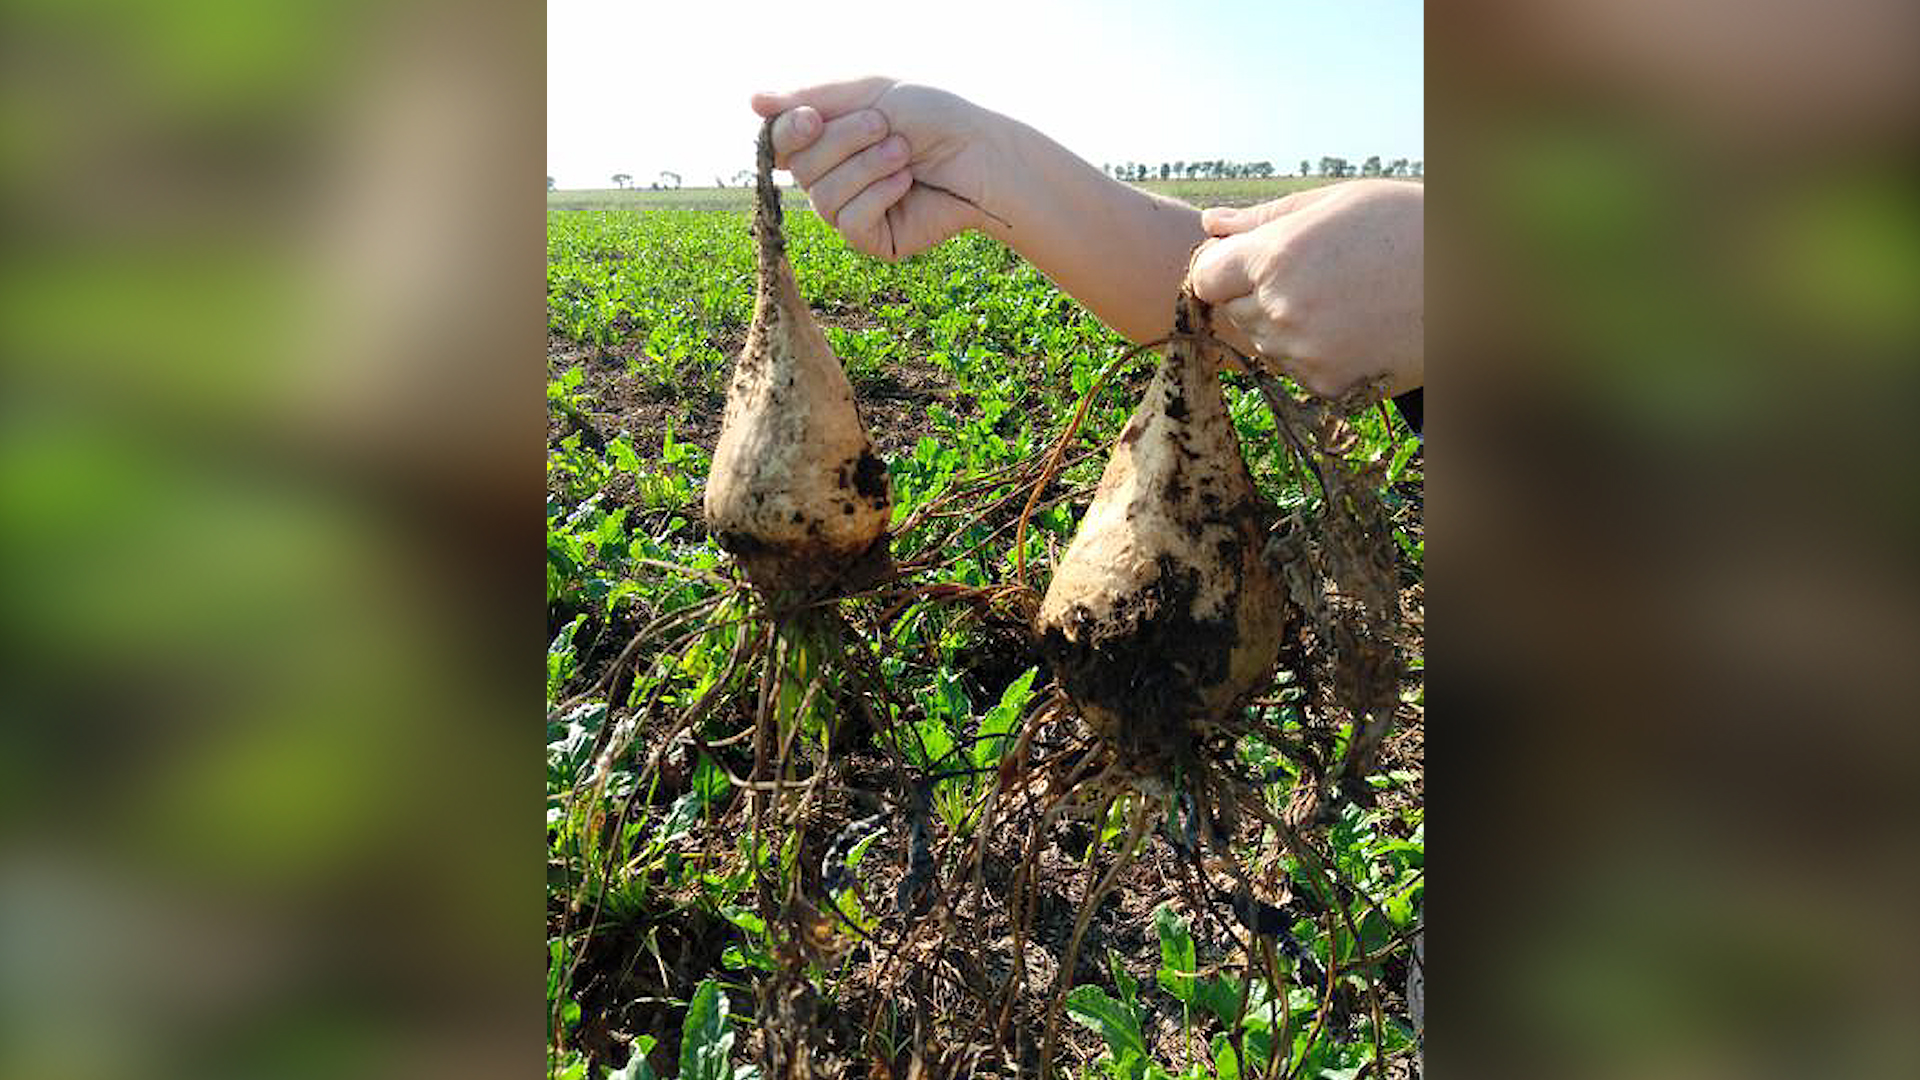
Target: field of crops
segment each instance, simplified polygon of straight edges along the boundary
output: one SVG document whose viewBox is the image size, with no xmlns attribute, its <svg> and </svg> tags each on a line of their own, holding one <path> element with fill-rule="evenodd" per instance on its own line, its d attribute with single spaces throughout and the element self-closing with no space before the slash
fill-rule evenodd
<svg viewBox="0 0 1920 1080">
<path fill-rule="evenodd" d="M 547 203 L 549 210 L 640 210 L 683 209 L 747 211 L 752 202 L 752 188 L 744 186 L 717 188 L 643 189 L 624 188 L 560 190 L 548 192 Z M 1203 206 L 1236 206 L 1249 205 L 1328 182 L 1323 178 L 1303 178 L 1174 179 L 1142 181 L 1135 186 Z M 805 193 L 790 189 L 784 193 L 790 206 L 801 207 L 806 203 Z"/>
<path fill-rule="evenodd" d="M 703 526 L 701 503 L 730 373 L 753 311 L 754 255 L 742 207 L 548 213 L 547 748 L 549 1069 L 557 1077 L 755 1077 L 777 1044 L 806 1047 L 815 1076 L 1037 1075 L 1051 1010 L 1062 1017 L 1052 1063 L 1061 1076 L 1182 1077 L 1407 1075 L 1415 1046 L 1408 1008 L 1409 934 L 1421 925 L 1424 850 L 1419 618 L 1423 559 L 1420 444 L 1387 409 L 1358 413 L 1346 457 L 1375 480 L 1392 525 L 1390 550 L 1412 632 L 1397 721 L 1366 791 L 1328 806 L 1312 821 L 1310 861 L 1249 818 L 1228 831 L 1254 895 L 1189 887 L 1216 870 L 1191 857 L 1192 808 L 1133 836 L 1126 798 L 1056 815 L 1002 793 L 1020 739 L 1071 741 L 1069 718 L 1026 732 L 1056 691 L 1029 629 L 1032 590 L 1042 589 L 1153 366 L 998 243 L 967 235 L 895 266 L 853 254 L 813 215 L 788 201 L 789 251 L 803 295 L 845 367 L 892 484 L 896 580 L 838 603 L 833 616 L 849 642 L 828 659 L 772 652 L 758 676 L 734 663 L 767 616 Z M 1246 738 L 1229 750 L 1270 805 L 1283 808 L 1344 744 L 1348 731 L 1312 709 L 1303 671 L 1288 671 L 1250 707 L 1286 739 Z M 1232 419 L 1261 492 L 1283 513 L 1316 514 L 1321 488 L 1284 453 L 1272 410 L 1241 376 L 1227 376 Z M 796 719 L 775 756 L 754 733 L 769 708 Z M 1124 847 L 1133 858 L 1105 889 L 1095 887 Z M 771 756 L 781 763 L 773 788 L 753 778 Z M 1071 441 L 1061 440 L 1085 400 L 1085 418 Z M 1039 467 L 1058 448 L 1057 477 Z"/>
</svg>

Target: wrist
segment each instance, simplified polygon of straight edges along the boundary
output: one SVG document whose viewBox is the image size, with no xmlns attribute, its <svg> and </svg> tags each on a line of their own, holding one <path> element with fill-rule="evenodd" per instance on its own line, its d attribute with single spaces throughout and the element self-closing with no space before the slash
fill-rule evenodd
<svg viewBox="0 0 1920 1080">
<path fill-rule="evenodd" d="M 1101 174 L 1044 133 L 1019 120 L 976 106 L 976 145 L 981 148 L 982 208 L 992 213 L 980 215 L 978 229 L 1034 260 L 1035 253 L 1027 249 L 1055 229 L 1080 217 L 1074 210 L 1086 210 L 1089 178 L 1106 179 Z"/>
</svg>

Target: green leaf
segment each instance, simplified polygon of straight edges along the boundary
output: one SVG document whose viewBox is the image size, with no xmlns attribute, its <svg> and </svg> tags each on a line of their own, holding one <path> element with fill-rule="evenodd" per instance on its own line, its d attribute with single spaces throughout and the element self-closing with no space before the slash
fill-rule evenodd
<svg viewBox="0 0 1920 1080">
<path fill-rule="evenodd" d="M 1107 1076 L 1113 1080 L 1144 1080 L 1148 1063 L 1141 1053 L 1130 1048 L 1122 1052 L 1111 1054 L 1097 1063 L 1103 1066 Z"/>
<path fill-rule="evenodd" d="M 1130 1011 L 1135 1007 L 1138 982 L 1125 969 L 1117 951 L 1108 949 L 1109 968 L 1117 989 L 1120 991 L 1122 1000 Z"/>
<path fill-rule="evenodd" d="M 616 468 L 627 473 L 639 473 L 639 455 L 634 454 L 634 444 L 630 444 L 623 433 L 614 437 L 607 445 L 607 454 Z"/>
<path fill-rule="evenodd" d="M 703 812 L 711 808 L 714 803 L 731 790 L 732 783 L 725 770 L 704 752 L 699 752 L 689 794 L 699 795 Z"/>
<path fill-rule="evenodd" d="M 1144 1057 L 1146 1051 L 1138 1020 L 1132 1011 L 1094 985 L 1089 984 L 1074 988 L 1065 998 L 1065 1007 L 1068 1014 L 1079 1023 L 1100 1033 L 1117 1058 L 1131 1052 Z"/>
<path fill-rule="evenodd" d="M 644 595 L 645 591 L 641 585 L 631 580 L 623 580 L 614 585 L 609 591 L 604 601 L 604 611 L 610 617 L 621 601 L 630 597 Z"/>
<path fill-rule="evenodd" d="M 1036 667 L 1029 669 L 1021 676 L 1008 685 L 1000 700 L 981 720 L 971 753 L 972 765 L 978 769 L 997 763 L 1004 753 L 1014 727 L 1032 694 L 1032 684 L 1037 675 Z"/>
<path fill-rule="evenodd" d="M 584 615 L 578 616 L 561 629 L 549 645 L 548 655 L 553 656 L 571 653 L 575 635 L 588 616 Z"/>
<path fill-rule="evenodd" d="M 903 749 L 909 759 L 922 768 L 933 768 L 949 755 L 954 747 L 952 735 L 946 723 L 937 718 L 914 722 L 910 726 L 911 732 Z"/>
<path fill-rule="evenodd" d="M 864 858 L 868 850 L 878 838 L 885 834 L 883 830 L 877 830 L 868 834 L 854 844 L 843 862 L 848 871 L 857 869 Z"/>
<path fill-rule="evenodd" d="M 1238 1056 L 1234 1051 L 1225 1033 L 1214 1035 L 1211 1045 L 1214 1067 L 1219 1080 L 1240 1080 L 1242 1073 Z"/>
<path fill-rule="evenodd" d="M 647 1055 L 656 1043 L 656 1039 L 648 1034 L 636 1037 L 627 1064 L 620 1069 L 609 1073 L 606 1080 L 656 1080 L 657 1076 L 647 1061 Z"/>
<path fill-rule="evenodd" d="M 603 556 L 607 553 L 618 549 L 625 535 L 624 523 L 628 508 L 622 505 L 606 515 L 595 529 L 594 539 Z"/>
<path fill-rule="evenodd" d="M 1161 904 L 1154 912 L 1155 927 L 1159 938 L 1162 964 L 1157 974 L 1157 984 L 1188 1007 L 1194 1004 L 1197 962 L 1196 950 L 1185 921 L 1179 918 L 1170 903 Z"/>
<path fill-rule="evenodd" d="M 1221 1024 L 1230 1026 L 1236 1022 L 1241 1009 L 1241 986 L 1236 981 L 1217 975 L 1198 981 L 1195 991 L 1195 1003 L 1204 1008 L 1218 1019 Z"/>
<path fill-rule="evenodd" d="M 728 1002 L 715 980 L 709 977 L 700 983 L 689 1006 L 683 1026 L 683 1037 L 680 1054 L 678 1080 L 731 1080 L 730 1051 L 734 1036 L 727 1023 Z"/>
</svg>

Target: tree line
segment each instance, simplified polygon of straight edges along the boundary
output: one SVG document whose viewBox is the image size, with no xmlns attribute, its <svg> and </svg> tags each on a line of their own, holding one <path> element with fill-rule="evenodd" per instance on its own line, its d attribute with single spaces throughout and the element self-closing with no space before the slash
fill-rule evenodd
<svg viewBox="0 0 1920 1080">
<path fill-rule="evenodd" d="M 1183 179 L 1217 179 L 1270 178 L 1277 174 L 1272 162 L 1236 162 L 1214 159 L 1209 161 L 1185 161 L 1161 162 L 1157 166 L 1139 162 L 1109 163 L 1101 165 L 1103 173 L 1116 179 L 1128 181 Z M 1301 160 L 1294 176 L 1336 178 L 1369 177 L 1423 177 L 1423 161 L 1400 158 L 1385 162 L 1376 154 L 1356 166 L 1345 158 L 1330 156 L 1321 157 L 1317 166 L 1305 159 Z M 652 189 L 676 189 L 682 186 L 682 175 L 670 170 L 662 170 L 657 181 L 647 185 Z M 634 182 L 631 174 L 617 172 L 611 178 L 617 188 L 625 189 Z M 742 170 L 733 177 L 734 186 L 743 186 L 754 178 L 751 170 Z M 715 176 L 714 187 L 729 187 L 725 179 Z M 554 178 L 548 176 L 548 190 L 554 190 Z"/>
<path fill-rule="evenodd" d="M 1219 158 L 1208 161 L 1184 161 L 1162 162 L 1157 165 L 1135 162 L 1102 164 L 1102 171 L 1113 178 L 1128 181 L 1182 179 L 1215 179 L 1268 178 L 1277 174 L 1272 162 L 1230 162 Z M 1317 176 L 1331 178 L 1368 177 L 1423 177 L 1423 161 L 1400 158 L 1385 162 L 1376 154 L 1356 166 L 1345 158 L 1329 156 L 1320 158 L 1317 169 L 1312 162 L 1302 159 L 1295 175 L 1301 177 Z"/>
</svg>

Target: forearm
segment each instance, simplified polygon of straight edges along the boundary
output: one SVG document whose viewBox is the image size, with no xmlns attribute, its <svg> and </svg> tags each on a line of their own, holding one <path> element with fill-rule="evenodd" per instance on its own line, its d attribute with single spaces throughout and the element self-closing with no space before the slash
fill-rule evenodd
<svg viewBox="0 0 1920 1080">
<path fill-rule="evenodd" d="M 1019 253 L 1113 329 L 1136 343 L 1160 339 L 1171 331 L 1174 303 L 1193 248 L 1207 237 L 1197 208 L 1115 181 L 1034 128 L 989 112 L 984 121 L 995 150 L 983 202 L 992 215 L 985 218 L 982 229 Z"/>
</svg>

